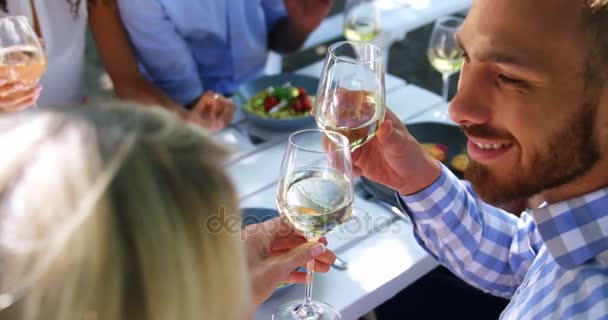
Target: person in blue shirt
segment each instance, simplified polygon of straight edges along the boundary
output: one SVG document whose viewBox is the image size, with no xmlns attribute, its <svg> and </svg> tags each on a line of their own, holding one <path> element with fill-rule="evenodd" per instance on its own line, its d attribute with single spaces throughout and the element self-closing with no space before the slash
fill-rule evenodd
<svg viewBox="0 0 608 320">
<path fill-rule="evenodd" d="M 458 91 L 448 109 L 452 120 L 461 126 L 468 139 L 468 151 L 471 161 L 465 175 L 469 182 L 459 180 L 445 167 L 427 155 L 394 114 L 389 113 L 374 139 L 352 155 L 357 172 L 397 190 L 402 207 L 408 211 L 414 222 L 414 231 L 419 243 L 432 255 L 461 278 L 486 292 L 511 300 L 501 315 L 502 319 L 608 319 L 608 80 L 608 0 L 475 0 L 457 38 L 465 54 Z M 517 217 L 489 204 L 530 197 L 539 193 L 547 202 Z"/>
<path fill-rule="evenodd" d="M 230 96 L 244 82 L 261 76 L 269 50 L 285 53 L 297 50 L 313 30 L 318 26 L 328 13 L 332 4 L 331 0 L 218 0 L 209 1 L 141 0 L 118 0 L 122 19 L 136 50 L 142 68 L 146 76 L 178 103 L 192 107 L 197 105 L 206 90 Z"/>
</svg>

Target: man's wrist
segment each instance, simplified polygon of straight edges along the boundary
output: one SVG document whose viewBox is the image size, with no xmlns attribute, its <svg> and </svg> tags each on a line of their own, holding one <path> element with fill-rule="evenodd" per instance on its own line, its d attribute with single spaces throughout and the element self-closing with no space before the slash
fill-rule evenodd
<svg viewBox="0 0 608 320">
<path fill-rule="evenodd" d="M 416 194 L 432 185 L 436 181 L 438 180 L 442 172 L 442 168 L 438 161 L 425 154 L 425 158 L 413 171 L 415 173 L 404 179 L 406 183 L 396 191 L 405 196 Z"/>
</svg>

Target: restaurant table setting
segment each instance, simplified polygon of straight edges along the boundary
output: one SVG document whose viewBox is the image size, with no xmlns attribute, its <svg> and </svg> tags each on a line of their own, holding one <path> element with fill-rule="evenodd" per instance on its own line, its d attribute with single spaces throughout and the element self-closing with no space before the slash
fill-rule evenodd
<svg viewBox="0 0 608 320">
<path fill-rule="evenodd" d="M 314 274 L 314 284 L 307 292 L 306 285 L 292 285 L 276 291 L 256 312 L 255 319 L 306 319 L 307 315 L 293 316 L 308 300 L 320 302 L 320 308 L 307 309 L 307 312 L 320 312 L 309 319 L 355 319 L 364 315 L 436 267 L 438 263 L 418 245 L 413 235 L 411 222 L 398 206 L 391 190 L 366 179 L 355 179 L 328 165 L 322 170 L 316 166 L 328 156 L 322 151 L 303 157 L 303 166 L 315 168 L 317 181 L 298 196 L 285 196 L 285 186 L 300 180 L 303 175 L 290 174 L 301 178 L 286 178 L 287 167 L 294 148 L 294 132 L 327 132 L 339 132 L 348 139 L 348 149 L 353 150 L 371 140 L 384 115 L 384 105 L 389 106 L 394 113 L 412 129 L 414 136 L 429 144 L 440 144 L 446 148 L 446 160 L 462 150 L 461 131 L 444 117 L 445 104 L 439 96 L 385 73 L 381 63 L 374 65 L 374 59 L 381 60 L 383 52 L 371 44 L 344 42 L 333 45 L 324 62 L 311 65 L 293 73 L 265 79 L 263 85 L 246 84 L 238 101 L 241 114 L 243 104 L 260 92 L 274 86 L 298 84 L 295 79 L 300 75 L 317 80 L 317 90 L 307 90 L 316 100 L 313 121 L 283 130 L 261 125 L 245 115 L 239 115 L 230 127 L 216 135 L 223 143 L 228 138 L 232 139 L 233 156 L 225 163 L 225 167 L 235 186 L 243 208 L 263 208 L 275 210 L 282 205 L 281 211 L 305 233 L 314 234 L 310 218 L 294 209 L 293 201 L 302 201 L 302 197 L 321 197 L 303 205 L 299 202 L 295 205 L 315 210 L 314 218 L 326 215 L 326 229 L 316 235 L 326 235 L 330 247 L 340 259 L 328 274 Z M 333 191 L 332 205 L 318 207 L 319 203 L 330 200 L 319 195 L 315 188 Z M 349 214 L 343 214 L 341 219 L 336 218 L 337 202 L 344 204 L 348 202 Z M 299 141 L 306 149 L 322 139 L 309 137 Z M 352 201 L 337 201 L 348 197 L 336 190 L 351 190 Z M 254 135 L 262 141 L 251 141 Z M 429 132 L 435 136 L 423 136 Z"/>
</svg>

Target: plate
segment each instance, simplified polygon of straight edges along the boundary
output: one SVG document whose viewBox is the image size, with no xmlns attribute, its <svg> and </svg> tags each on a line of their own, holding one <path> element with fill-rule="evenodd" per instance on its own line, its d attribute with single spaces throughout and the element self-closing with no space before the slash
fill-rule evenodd
<svg viewBox="0 0 608 320">
<path fill-rule="evenodd" d="M 234 101 L 241 109 L 247 120 L 255 126 L 274 131 L 292 131 L 304 127 L 314 125 L 314 118 L 310 115 L 303 117 L 296 118 L 278 119 L 263 117 L 249 112 L 243 109 L 244 104 L 258 93 L 272 86 L 282 85 L 289 82 L 292 86 L 303 87 L 309 95 L 316 95 L 319 79 L 311 76 L 285 73 L 271 76 L 264 76 L 249 82 L 241 86 L 234 94 Z"/>
<path fill-rule="evenodd" d="M 259 208 L 254 207 L 250 208 L 241 208 L 242 227 L 252 224 L 260 223 L 271 219 L 280 216 L 277 210 L 269 208 Z"/>
<path fill-rule="evenodd" d="M 443 163 L 454 172 L 458 177 L 462 178 L 462 172 L 452 168 L 451 163 L 454 157 L 458 155 L 466 152 L 467 139 L 459 126 L 449 124 L 432 122 L 421 122 L 407 125 L 406 126 L 411 135 L 420 143 L 435 143 L 445 145 L 448 149 L 446 153 L 446 161 Z"/>
</svg>

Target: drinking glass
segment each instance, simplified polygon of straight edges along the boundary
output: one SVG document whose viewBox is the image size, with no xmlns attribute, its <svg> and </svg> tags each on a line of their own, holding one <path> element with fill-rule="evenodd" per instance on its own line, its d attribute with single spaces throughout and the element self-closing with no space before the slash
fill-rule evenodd
<svg viewBox="0 0 608 320">
<path fill-rule="evenodd" d="M 10 82 L 16 82 L 31 86 L 39 82 L 47 67 L 47 61 L 41 44 L 36 33 L 31 26 L 27 18 L 23 16 L 11 16 L 0 19 L 0 78 L 6 79 Z"/>
<path fill-rule="evenodd" d="M 289 142 L 283 159 L 280 178 L 277 190 L 277 206 L 280 212 L 286 216 L 295 228 L 303 232 L 307 239 L 315 241 L 344 223 L 353 215 L 354 188 L 351 157 L 348 140 L 343 135 L 333 132 L 316 129 L 311 129 L 293 133 L 289 138 Z M 312 300 L 314 260 L 307 263 L 307 278 L 305 296 L 303 300 L 292 301 L 281 306 L 275 310 L 272 320 L 337 320 L 341 319 L 340 313 L 327 304 Z"/>
<path fill-rule="evenodd" d="M 384 119 L 385 111 L 385 74 L 381 49 L 374 45 L 367 43 L 342 41 L 331 45 L 326 56 L 317 93 L 317 97 L 313 113 L 319 128 L 340 133 L 347 137 L 352 151 L 360 147 L 372 139 Z"/>
<path fill-rule="evenodd" d="M 441 18 L 436 21 L 430 40 L 427 54 L 430 62 L 433 67 L 442 74 L 443 85 L 442 94 L 444 101 L 448 102 L 449 83 L 449 79 L 451 75 L 459 71 L 462 66 L 463 60 L 463 52 L 455 40 L 455 35 L 459 28 L 463 24 L 463 19 L 453 16 L 447 16 Z"/>
<path fill-rule="evenodd" d="M 345 5 L 344 36 L 347 40 L 357 42 L 369 42 L 375 39 L 381 30 L 380 13 L 373 0 L 347 0 Z"/>
</svg>

